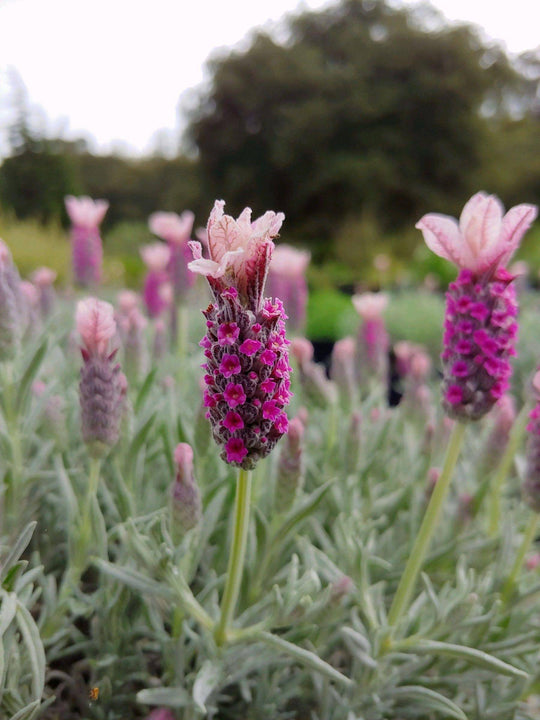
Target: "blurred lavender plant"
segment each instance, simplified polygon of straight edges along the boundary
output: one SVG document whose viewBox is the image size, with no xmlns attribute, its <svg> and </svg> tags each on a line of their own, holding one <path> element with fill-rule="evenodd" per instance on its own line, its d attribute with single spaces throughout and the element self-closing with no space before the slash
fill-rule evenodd
<svg viewBox="0 0 540 720">
<path fill-rule="evenodd" d="M 101 282 L 103 254 L 102 242 L 99 230 L 99 226 L 103 220 L 109 206 L 108 202 L 104 200 L 94 200 L 85 196 L 81 197 L 67 196 L 65 200 L 65 207 L 72 224 L 71 230 L 72 264 L 75 282 L 83 287 L 89 287 L 97 285 Z"/>
</svg>

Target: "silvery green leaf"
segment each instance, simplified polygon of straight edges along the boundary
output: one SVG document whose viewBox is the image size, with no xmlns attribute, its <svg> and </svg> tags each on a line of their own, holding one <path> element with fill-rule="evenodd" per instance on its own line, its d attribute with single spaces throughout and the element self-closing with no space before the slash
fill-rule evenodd
<svg viewBox="0 0 540 720">
<path fill-rule="evenodd" d="M 351 687 L 355 684 L 348 678 L 318 656 L 312 652 L 287 641 L 282 638 L 265 631 L 259 631 L 253 634 L 254 639 L 258 639 L 277 650 L 289 655 L 303 665 L 324 675 L 330 679 L 347 687 Z"/>
<path fill-rule="evenodd" d="M 27 649 L 32 670 L 32 691 L 37 701 L 41 698 L 45 684 L 45 667 L 46 663 L 44 650 L 39 631 L 30 613 L 18 600 L 16 613 L 17 621 Z"/>
<path fill-rule="evenodd" d="M 214 661 L 208 660 L 204 662 L 195 679 L 193 687 L 193 699 L 198 709 L 202 712 L 206 712 L 205 704 L 208 698 L 218 685 L 222 676 L 222 668 L 220 664 Z"/>
<path fill-rule="evenodd" d="M 150 392 L 159 368 L 153 367 L 149 372 L 146 377 L 139 391 L 136 399 L 134 405 L 135 412 L 138 413 L 144 404 Z"/>
<path fill-rule="evenodd" d="M 9 720 L 32 720 L 37 717 L 40 711 L 40 701 L 36 700 L 21 709 L 13 715 L 11 717 Z"/>
<path fill-rule="evenodd" d="M 163 597 L 169 600 L 174 599 L 174 593 L 167 586 L 146 577 L 137 571 L 115 565 L 107 561 L 100 558 L 92 558 L 93 564 L 106 574 L 125 584 L 135 590 L 153 596 Z"/>
<path fill-rule="evenodd" d="M 514 677 L 518 677 L 526 679 L 529 677 L 526 672 L 492 656 L 480 650 L 464 646 L 425 639 L 427 640 L 420 640 L 413 645 L 407 645 L 407 650 L 417 654 L 426 654 L 441 655 L 458 659 L 498 674 Z"/>
<path fill-rule="evenodd" d="M 20 410 L 27 396 L 32 383 L 34 380 L 46 354 L 48 343 L 47 337 L 45 338 L 32 357 L 26 369 L 18 386 L 16 401 L 16 406 L 18 410 Z"/>
<path fill-rule="evenodd" d="M 422 686 L 402 686 L 393 689 L 389 694 L 394 700 L 398 700 L 397 708 L 402 707 L 406 703 L 413 703 L 426 709 L 440 714 L 445 718 L 455 718 L 458 720 L 468 720 L 466 714 L 457 705 L 447 698 L 439 693 Z"/>
<path fill-rule="evenodd" d="M 303 520 L 307 517 L 311 515 L 329 490 L 334 481 L 333 479 L 328 481 L 308 496 L 302 499 L 297 508 L 292 511 L 286 516 L 284 521 L 275 534 L 276 537 L 282 540 Z"/>
<path fill-rule="evenodd" d="M 8 553 L 4 560 L 0 569 L 0 580 L 3 581 L 7 573 L 13 565 L 20 557 L 30 542 L 35 529 L 37 525 L 37 521 L 31 521 L 24 529 L 15 542 L 12 548 Z"/>
<path fill-rule="evenodd" d="M 180 708 L 181 707 L 192 707 L 193 701 L 189 693 L 182 687 L 174 687 L 168 688 L 162 687 L 142 690 L 137 693 L 136 698 L 137 702 L 141 704 Z"/>
</svg>

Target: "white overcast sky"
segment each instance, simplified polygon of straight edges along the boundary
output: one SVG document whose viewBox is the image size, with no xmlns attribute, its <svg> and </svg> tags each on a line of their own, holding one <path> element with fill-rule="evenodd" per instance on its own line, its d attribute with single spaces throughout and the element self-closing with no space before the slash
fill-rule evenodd
<svg viewBox="0 0 540 720">
<path fill-rule="evenodd" d="M 203 81 L 205 61 L 215 49 L 235 46 L 255 27 L 271 27 L 287 13 L 306 8 L 320 8 L 330 3 L 323 0 L 187 0 L 0 0 L 0 131 L 10 117 L 6 109 L 11 67 L 15 69 L 25 84 L 31 103 L 42 108 L 52 126 L 62 127 L 67 135 L 93 137 L 102 152 L 121 141 L 126 151 L 141 153 L 149 149 L 152 137 L 159 128 L 178 129 L 178 105 L 180 96 Z M 510 53 L 518 53 L 540 45 L 540 0 L 434 0 L 433 4 L 450 20 L 464 20 L 480 26 L 486 36 L 503 42 Z"/>
</svg>

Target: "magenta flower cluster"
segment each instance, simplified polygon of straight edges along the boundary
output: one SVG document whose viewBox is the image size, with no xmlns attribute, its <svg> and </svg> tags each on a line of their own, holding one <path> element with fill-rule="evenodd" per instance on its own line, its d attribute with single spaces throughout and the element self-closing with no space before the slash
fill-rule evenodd
<svg viewBox="0 0 540 720">
<path fill-rule="evenodd" d="M 211 304 L 204 313 L 207 320 L 207 333 L 200 344 L 207 360 L 203 367 L 206 372 L 205 378 L 204 405 L 208 408 L 207 416 L 211 421 L 214 439 L 223 448 L 222 457 L 227 462 L 246 469 L 252 468 L 258 460 L 268 455 L 288 428 L 288 420 L 284 409 L 291 395 L 289 378 L 288 341 L 285 337 L 285 317 L 280 300 L 265 299 L 261 309 L 255 316 L 240 303 L 236 289 L 231 286 L 221 294 L 221 303 Z"/>
<path fill-rule="evenodd" d="M 291 397 L 290 388 L 288 352 L 289 341 L 285 337 L 285 314 L 282 302 L 264 297 L 265 282 L 274 247 L 272 240 L 277 234 L 284 218 L 283 214 L 269 211 L 255 221 L 251 221 L 251 210 L 247 207 L 236 220 L 224 213 L 224 201 L 216 201 L 207 225 L 209 258 L 203 258 L 200 243 L 191 243 L 195 259 L 188 269 L 206 275 L 215 300 L 204 312 L 208 332 L 201 342 L 207 362 L 202 366 L 206 370 L 204 399 L 214 438 L 222 448 L 221 457 L 227 462 L 243 469 L 252 469 L 258 460 L 268 455 L 288 428 L 288 420 L 284 409 Z"/>
<path fill-rule="evenodd" d="M 515 290 L 511 284 L 514 278 L 506 268 L 526 231 L 536 216 L 537 210 L 535 206 L 524 204 L 513 207 L 505 214 L 499 199 L 480 191 L 465 204 L 459 220 L 438 214 L 427 214 L 415 226 L 422 231 L 427 245 L 433 252 L 457 265 L 459 272 L 456 281 L 450 284 L 446 299 L 445 329 L 442 358 L 444 376 L 443 383 L 443 405 L 448 415 L 462 421 L 477 420 L 487 413 L 508 389 L 511 372 L 510 357 L 515 354 L 515 343 L 518 327 L 516 320 L 518 311 Z"/>
<path fill-rule="evenodd" d="M 498 268 L 491 280 L 479 282 L 469 269 L 461 270 L 455 282 L 450 283 L 446 298 L 445 331 L 443 341 L 444 348 L 441 356 L 444 374 L 442 389 L 444 409 L 450 417 L 465 420 L 477 420 L 489 411 L 508 389 L 511 372 L 510 357 L 516 354 L 515 344 L 518 328 L 516 320 L 518 310 L 512 276 L 503 268 Z"/>
</svg>

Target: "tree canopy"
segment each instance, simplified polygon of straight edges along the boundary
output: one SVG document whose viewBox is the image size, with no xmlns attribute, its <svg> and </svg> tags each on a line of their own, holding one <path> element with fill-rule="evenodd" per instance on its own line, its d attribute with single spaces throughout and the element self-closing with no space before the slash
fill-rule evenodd
<svg viewBox="0 0 540 720">
<path fill-rule="evenodd" d="M 377 216 L 383 230 L 393 230 L 431 208 L 452 212 L 476 186 L 482 165 L 482 150 L 489 133 L 488 119 L 480 112 L 487 101 L 499 113 L 505 90 L 517 82 L 518 76 L 501 50 L 484 46 L 470 26 L 449 27 L 440 23 L 436 30 L 427 30 L 425 26 L 432 16 L 430 10 L 395 9 L 381 0 L 345 0 L 325 10 L 300 14 L 288 23 L 288 40 L 281 43 L 263 32 L 256 35 L 247 51 L 236 51 L 211 62 L 211 83 L 191 117 L 190 136 L 197 148 L 203 177 L 210 194 L 224 196 L 238 209 L 249 199 L 262 210 L 269 207 L 285 211 L 289 228 L 324 246 L 340 225 L 352 217 Z"/>
</svg>

